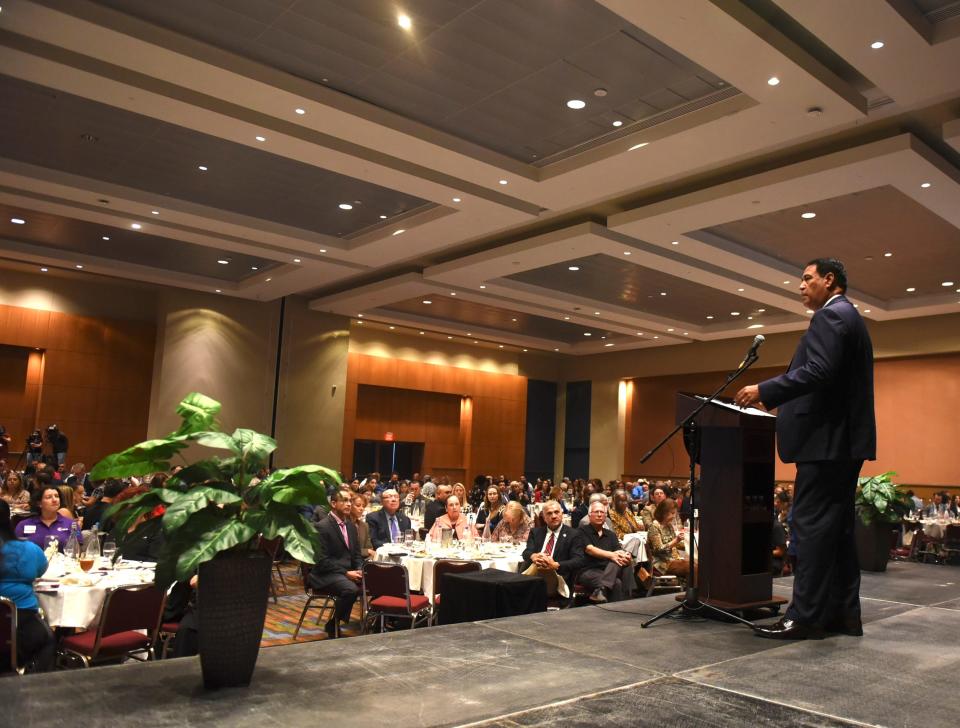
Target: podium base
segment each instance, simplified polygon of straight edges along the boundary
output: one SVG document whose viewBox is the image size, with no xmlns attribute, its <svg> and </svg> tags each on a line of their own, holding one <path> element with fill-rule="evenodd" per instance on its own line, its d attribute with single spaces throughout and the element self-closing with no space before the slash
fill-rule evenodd
<svg viewBox="0 0 960 728">
<path fill-rule="evenodd" d="M 743 611 L 757 609 L 770 609 L 776 612 L 784 605 L 790 601 L 784 597 L 772 596 L 769 599 L 750 602 L 732 602 L 710 598 L 701 598 L 701 602 L 726 611 Z M 679 594 L 675 596 L 677 602 L 681 602 L 685 600 L 685 595 Z"/>
</svg>

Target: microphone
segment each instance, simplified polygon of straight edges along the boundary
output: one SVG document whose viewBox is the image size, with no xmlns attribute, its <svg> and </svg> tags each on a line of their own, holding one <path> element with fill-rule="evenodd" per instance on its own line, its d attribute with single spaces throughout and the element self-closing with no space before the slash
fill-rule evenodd
<svg viewBox="0 0 960 728">
<path fill-rule="evenodd" d="M 750 360 L 757 356 L 757 351 L 761 344 L 765 341 L 765 337 L 761 334 L 757 334 L 754 339 L 750 348 L 744 359 L 739 366 L 742 367 Z"/>
</svg>

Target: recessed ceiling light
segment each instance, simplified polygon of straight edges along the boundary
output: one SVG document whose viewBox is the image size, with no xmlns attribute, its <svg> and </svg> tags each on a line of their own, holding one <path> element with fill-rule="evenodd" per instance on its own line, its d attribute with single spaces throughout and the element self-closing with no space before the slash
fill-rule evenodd
<svg viewBox="0 0 960 728">
<path fill-rule="evenodd" d="M 683 335 L 686 336 L 688 335 L 688 332 L 683 332 Z"/>
<path fill-rule="evenodd" d="M 592 333 L 590 332 L 584 332 L 583 335 L 587 337 L 593 336 L 592 335 Z"/>
<path fill-rule="evenodd" d="M 578 99 L 571 99 L 566 102 L 567 107 L 576 110 L 583 109 L 586 105 L 585 101 Z"/>
<path fill-rule="evenodd" d="M 42 272 L 48 272 L 49 269 L 45 267 L 41 267 L 40 270 Z"/>
<path fill-rule="evenodd" d="M 326 253 L 328 251 L 325 249 L 319 249 L 319 251 L 318 252 L 322 254 Z"/>
<path fill-rule="evenodd" d="M 506 185 L 508 184 L 508 180 L 504 179 L 500 179 L 499 182 L 500 185 Z"/>
<path fill-rule="evenodd" d="M 755 329 L 764 327 L 764 325 L 762 324 L 752 324 L 747 327 L 749 329 Z"/>
<path fill-rule="evenodd" d="M 138 223 L 131 223 L 130 227 L 135 230 L 140 230 L 142 227 L 142 225 Z"/>
<path fill-rule="evenodd" d="M 395 230 L 392 234 L 392 236 L 396 236 L 404 233 L 405 231 L 405 229 L 397 229 L 399 230 Z"/>
<path fill-rule="evenodd" d="M 450 296 L 455 296 L 458 294 L 455 292 L 450 292 Z"/>
<path fill-rule="evenodd" d="M 528 351 L 528 349 L 524 349 L 521 351 L 526 352 Z"/>
<path fill-rule="evenodd" d="M 709 320 L 713 320 L 714 318 L 714 316 L 712 315 L 708 315 L 705 317 Z"/>
<path fill-rule="evenodd" d="M 305 109 L 299 107 L 295 109 L 295 113 L 299 115 L 303 115 L 306 113 Z"/>
<path fill-rule="evenodd" d="M 580 270 L 579 266 L 568 266 L 568 270 L 571 271 L 578 271 Z"/>
<path fill-rule="evenodd" d="M 380 215 L 379 218 L 383 220 L 387 219 L 388 216 L 386 215 Z"/>
<path fill-rule="evenodd" d="M 807 309 L 806 312 L 808 314 L 813 314 L 814 312 L 813 310 L 809 309 Z"/>
<path fill-rule="evenodd" d="M 502 349 L 504 348 L 504 345 L 499 345 L 499 348 Z"/>
<path fill-rule="evenodd" d="M 865 308 L 864 313 L 871 313 L 871 309 L 866 309 Z"/>
<path fill-rule="evenodd" d="M 644 147 L 648 145 L 650 143 L 646 142 L 642 142 L 632 146 L 627 150 L 629 151 L 633 151 Z"/>
<path fill-rule="evenodd" d="M 259 270 L 258 266 L 251 266 L 251 270 L 255 271 Z"/>
<path fill-rule="evenodd" d="M 269 277 L 265 279 L 265 282 L 271 282 L 272 280 L 273 279 Z"/>
<path fill-rule="evenodd" d="M 517 318 L 511 318 L 512 323 L 513 322 L 517 322 Z"/>
<path fill-rule="evenodd" d="M 362 325 L 365 323 L 362 321 L 355 321 L 354 323 L 357 325 Z"/>
<path fill-rule="evenodd" d="M 623 251 L 623 255 L 628 256 L 630 256 L 632 253 L 632 251 Z"/>
<path fill-rule="evenodd" d="M 616 120 L 612 122 L 612 126 L 617 127 L 618 127 L 622 126 L 623 122 L 619 120 Z"/>
<path fill-rule="evenodd" d="M 893 256 L 893 253 L 891 252 L 885 252 L 883 256 L 888 258 Z"/>
<path fill-rule="evenodd" d="M 452 340 L 453 338 L 453 336 L 448 335 L 447 338 L 448 340 Z"/>
<path fill-rule="evenodd" d="M 558 348 L 554 348 L 553 351 L 558 352 L 559 350 Z"/>
<path fill-rule="evenodd" d="M 775 76 L 771 76 L 767 81 L 768 85 L 772 86 L 776 86 L 780 84 L 780 79 Z"/>
<path fill-rule="evenodd" d="M 156 210 L 152 210 L 151 213 L 153 215 L 160 215 L 160 212 Z"/>
<path fill-rule="evenodd" d="M 641 336 L 645 335 L 642 333 L 644 332 L 636 332 L 636 335 Z"/>
<path fill-rule="evenodd" d="M 952 287 L 955 283 L 951 281 L 945 281 L 940 284 L 944 287 Z"/>
<path fill-rule="evenodd" d="M 570 320 L 570 317 L 565 315 L 564 320 Z"/>
<path fill-rule="evenodd" d="M 877 50 L 883 48 L 885 44 L 884 43 L 883 41 L 878 40 L 873 42 L 870 45 L 871 48 Z"/>
<path fill-rule="evenodd" d="M 662 296 L 666 296 L 667 294 L 667 292 L 663 291 L 661 291 L 659 295 Z"/>
<path fill-rule="evenodd" d="M 405 30 L 412 30 L 412 20 L 407 14 L 403 13 L 398 13 L 397 18 L 398 25 Z"/>
<path fill-rule="evenodd" d="M 108 236 L 102 236 L 102 240 L 107 241 L 111 240 L 110 239 L 110 237 Z"/>
<path fill-rule="evenodd" d="M 920 184 L 920 187 L 925 189 L 931 187 L 931 183 L 927 182 L 925 182 Z"/>
<path fill-rule="evenodd" d="M 481 289 L 486 289 L 486 285 L 481 284 L 479 287 Z"/>
<path fill-rule="evenodd" d="M 432 300 L 426 299 L 421 302 L 425 305 L 430 305 L 432 304 Z"/>
<path fill-rule="evenodd" d="M 743 292 L 746 290 L 742 287 L 737 289 L 738 292 Z"/>
<path fill-rule="evenodd" d="M 655 335 L 651 338 L 655 339 L 659 339 L 659 336 L 657 335 Z"/>
<path fill-rule="evenodd" d="M 342 210 L 351 210 L 353 209 L 353 205 L 348 203 L 341 203 L 337 206 Z"/>
<path fill-rule="evenodd" d="M 222 293 L 222 290 L 220 289 L 215 289 L 215 292 L 218 293 Z"/>
<path fill-rule="evenodd" d="M 915 292 L 917 288 L 913 287 L 908 287 L 907 289 L 906 287 L 906 292 Z"/>
<path fill-rule="evenodd" d="M 671 241 L 671 245 L 679 245 L 679 241 L 675 240 L 673 241 Z"/>
<path fill-rule="evenodd" d="M 472 335 L 472 333 L 471 332 L 467 332 L 466 336 L 471 337 Z"/>
<path fill-rule="evenodd" d="M 359 317 L 361 318 L 364 317 L 365 314 L 361 313 L 359 313 L 358 316 Z"/>
<path fill-rule="evenodd" d="M 208 171 L 208 167 L 203 165 L 199 165 L 198 168 L 199 170 L 204 172 L 207 171 Z"/>
<path fill-rule="evenodd" d="M 391 330 L 395 330 L 395 326 L 391 325 L 388 328 Z"/>
<path fill-rule="evenodd" d="M 265 137 L 261 135 L 256 135 L 258 136 L 255 136 L 256 141 L 261 142 L 265 142 L 266 140 L 266 138 Z"/>
<path fill-rule="evenodd" d="M 753 320 L 753 316 L 749 316 L 748 315 L 747 320 Z"/>
<path fill-rule="evenodd" d="M 740 312 L 737 312 L 735 311 L 730 313 L 731 316 L 739 316 L 740 314 Z"/>
<path fill-rule="evenodd" d="M 219 259 L 218 258 L 217 263 L 223 265 L 227 265 L 231 262 L 230 261 L 229 259 Z"/>
<path fill-rule="evenodd" d="M 763 313 L 767 310 L 764 308 L 761 308 L 757 309 L 758 313 Z"/>
<path fill-rule="evenodd" d="M 425 335 L 425 332 L 423 331 L 419 331 L 420 336 L 421 335 Z"/>
<path fill-rule="evenodd" d="M 804 219 L 812 219 L 816 217 L 816 213 L 811 211 L 807 211 L 802 213 L 801 216 Z"/>
<path fill-rule="evenodd" d="M 606 347 L 612 347 L 616 345 L 613 343 L 607 343 L 603 345 Z"/>
<path fill-rule="evenodd" d="M 295 263 L 301 263 L 301 259 L 299 258 L 294 258 L 293 261 Z"/>
<path fill-rule="evenodd" d="M 77 264 L 74 266 L 78 269 L 83 269 L 84 266 L 81 264 Z"/>
<path fill-rule="evenodd" d="M 458 203 L 461 202 L 461 198 L 459 197 L 453 197 L 452 200 L 454 203 Z"/>
<path fill-rule="evenodd" d="M 14 224 L 21 225 L 25 224 L 25 220 L 20 218 L 12 218 L 11 217 L 10 222 Z"/>
<path fill-rule="evenodd" d="M 599 316 L 600 314 L 600 312 L 599 311 L 595 311 L 594 314 L 595 315 Z"/>
<path fill-rule="evenodd" d="M 667 332 L 673 332 L 676 330 L 673 328 L 669 328 L 668 327 Z"/>
<path fill-rule="evenodd" d="M 783 281 L 784 286 L 785 285 L 789 285 L 790 283 L 789 279 L 788 280 Z"/>
</svg>

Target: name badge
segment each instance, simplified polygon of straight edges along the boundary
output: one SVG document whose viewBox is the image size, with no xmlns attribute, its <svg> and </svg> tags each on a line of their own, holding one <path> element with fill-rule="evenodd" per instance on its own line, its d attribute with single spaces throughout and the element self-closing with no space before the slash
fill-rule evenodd
<svg viewBox="0 0 960 728">
<path fill-rule="evenodd" d="M 23 531 L 26 534 L 33 534 L 35 533 L 37 529 L 36 525 L 25 525 Z"/>
</svg>

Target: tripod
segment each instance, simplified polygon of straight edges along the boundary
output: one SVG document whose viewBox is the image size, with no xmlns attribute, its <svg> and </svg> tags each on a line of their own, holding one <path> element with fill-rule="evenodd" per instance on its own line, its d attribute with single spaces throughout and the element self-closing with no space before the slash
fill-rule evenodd
<svg viewBox="0 0 960 728">
<path fill-rule="evenodd" d="M 700 448 L 700 431 L 696 421 L 697 414 L 714 401 L 717 396 L 759 359 L 753 349 L 737 369 L 728 375 L 725 382 L 713 394 L 706 398 L 680 423 L 657 444 L 642 457 L 640 463 L 644 463 L 681 429 L 684 431 L 684 439 L 688 444 L 690 483 L 691 525 L 689 551 L 689 568 L 687 586 L 683 599 L 674 606 L 641 623 L 641 628 L 646 628 L 658 620 L 680 610 L 684 616 L 692 616 L 699 612 L 706 612 L 725 617 L 752 627 L 752 622 L 699 599 L 698 579 L 695 562 L 695 531 L 694 526 L 697 518 L 695 477 Z"/>
</svg>

